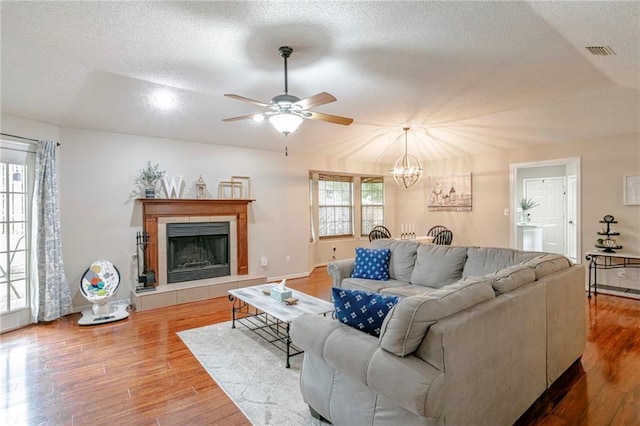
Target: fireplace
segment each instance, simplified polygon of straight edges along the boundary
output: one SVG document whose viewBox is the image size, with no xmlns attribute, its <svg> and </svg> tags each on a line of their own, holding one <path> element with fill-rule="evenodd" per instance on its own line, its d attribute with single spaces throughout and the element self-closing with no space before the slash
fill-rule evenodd
<svg viewBox="0 0 640 426">
<path fill-rule="evenodd" d="M 138 292 L 132 290 L 132 304 L 137 311 L 141 311 L 226 296 L 229 289 L 266 283 L 266 277 L 248 272 L 248 206 L 254 200 L 242 199 L 144 199 L 136 200 L 142 207 L 143 229 L 149 235 L 145 258 L 147 269 L 156 272 L 156 291 Z M 229 275 L 184 282 L 167 283 L 167 266 L 168 250 L 167 225 L 172 224 L 208 224 L 221 223 L 228 225 L 228 253 Z"/>
<path fill-rule="evenodd" d="M 167 285 L 167 239 L 166 228 L 168 224 L 189 223 L 194 224 L 198 223 L 225 222 L 229 224 L 229 263 L 231 276 L 248 275 L 248 235 L 247 231 L 248 217 L 248 204 L 254 200 L 232 199 L 145 199 L 137 200 L 142 204 L 143 212 L 143 230 L 149 233 L 149 241 L 145 255 L 147 269 L 155 271 L 157 280 L 156 286 Z M 207 280 L 219 280 L 218 277 Z"/>
<path fill-rule="evenodd" d="M 167 245 L 167 282 L 170 283 L 197 280 L 230 275 L 229 248 L 229 235 L 230 229 L 229 222 L 205 222 L 201 223 L 166 223 Z"/>
</svg>

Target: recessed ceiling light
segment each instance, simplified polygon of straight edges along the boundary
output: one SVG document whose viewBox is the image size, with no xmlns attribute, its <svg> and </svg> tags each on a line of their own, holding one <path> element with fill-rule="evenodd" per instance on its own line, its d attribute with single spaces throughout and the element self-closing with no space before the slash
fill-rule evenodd
<svg viewBox="0 0 640 426">
<path fill-rule="evenodd" d="M 171 109 L 175 106 L 176 102 L 176 98 L 173 94 L 166 90 L 158 90 L 152 94 L 151 99 L 152 104 L 156 107 L 160 109 Z"/>
</svg>

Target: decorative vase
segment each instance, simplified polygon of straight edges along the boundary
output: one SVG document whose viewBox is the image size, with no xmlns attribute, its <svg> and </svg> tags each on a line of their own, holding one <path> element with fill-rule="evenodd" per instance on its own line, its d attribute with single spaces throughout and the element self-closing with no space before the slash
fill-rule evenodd
<svg viewBox="0 0 640 426">
<path fill-rule="evenodd" d="M 524 224 L 529 222 L 530 220 L 530 218 L 526 212 L 527 211 L 523 211 L 521 215 L 520 222 Z"/>
<path fill-rule="evenodd" d="M 145 189 L 145 198 L 155 198 L 155 189 L 153 188 L 149 188 Z"/>
</svg>

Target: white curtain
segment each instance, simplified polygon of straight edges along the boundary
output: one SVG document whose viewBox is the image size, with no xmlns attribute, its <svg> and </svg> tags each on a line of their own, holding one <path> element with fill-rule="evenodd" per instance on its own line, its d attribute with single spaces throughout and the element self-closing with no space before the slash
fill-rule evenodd
<svg viewBox="0 0 640 426">
<path fill-rule="evenodd" d="M 57 167 L 56 160 L 56 143 L 51 141 L 39 141 L 36 156 L 35 181 L 32 209 L 31 254 L 31 294 L 32 322 L 50 321 L 71 313 L 72 306 L 70 289 L 64 271 L 62 253 L 58 199 Z"/>
</svg>

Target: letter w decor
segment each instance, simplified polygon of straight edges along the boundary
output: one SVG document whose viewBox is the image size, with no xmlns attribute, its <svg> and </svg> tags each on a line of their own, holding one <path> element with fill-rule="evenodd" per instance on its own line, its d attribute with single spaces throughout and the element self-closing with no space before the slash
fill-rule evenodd
<svg viewBox="0 0 640 426">
<path fill-rule="evenodd" d="M 182 187 L 183 180 L 183 176 L 179 176 L 176 181 L 176 177 L 171 177 L 170 182 L 167 178 L 163 178 L 163 185 L 168 199 L 169 198 L 173 198 L 177 199 L 180 198 L 180 194 Z"/>
</svg>

